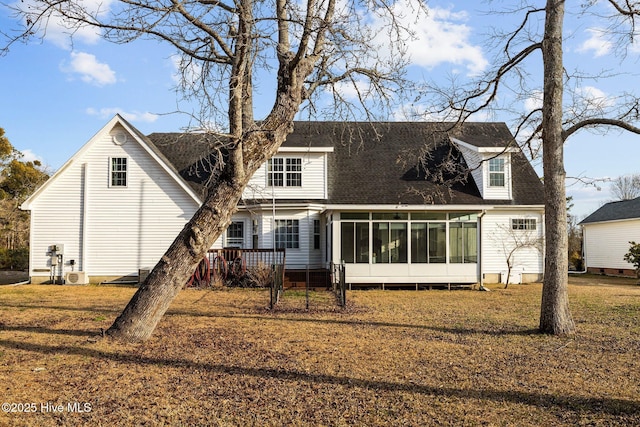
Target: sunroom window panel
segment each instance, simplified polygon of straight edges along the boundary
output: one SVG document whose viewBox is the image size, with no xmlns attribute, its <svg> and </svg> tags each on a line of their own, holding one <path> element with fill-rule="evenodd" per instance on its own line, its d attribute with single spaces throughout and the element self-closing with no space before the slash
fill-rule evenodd
<svg viewBox="0 0 640 427">
<path fill-rule="evenodd" d="M 355 223 L 356 239 L 356 263 L 369 263 L 369 223 Z"/>
<path fill-rule="evenodd" d="M 341 258 L 346 263 L 369 263 L 369 224 L 364 222 L 343 222 L 341 225 Z"/>
<path fill-rule="evenodd" d="M 390 254 L 389 249 L 389 223 L 373 223 L 373 252 L 374 256 L 373 263 L 388 263 Z"/>
<path fill-rule="evenodd" d="M 355 257 L 355 235 L 354 230 L 355 226 L 353 222 L 343 222 L 341 225 L 341 259 L 346 263 L 354 263 Z"/>
<path fill-rule="evenodd" d="M 427 223 L 411 223 L 411 263 L 425 263 L 428 261 L 427 254 Z"/>
<path fill-rule="evenodd" d="M 450 257 L 450 263 L 477 263 L 477 223 L 460 223 L 450 223 L 449 227 Z"/>
<path fill-rule="evenodd" d="M 446 263 L 446 223 L 428 223 L 428 237 L 429 241 L 428 243 L 429 263 Z"/>
<path fill-rule="evenodd" d="M 463 257 L 463 240 L 462 223 L 450 223 L 449 228 L 449 263 L 462 263 Z"/>
<path fill-rule="evenodd" d="M 477 223 L 463 223 L 464 254 L 464 263 L 477 263 L 478 256 L 477 241 Z"/>
<path fill-rule="evenodd" d="M 407 242 L 407 223 L 390 223 L 390 240 L 389 242 L 390 258 L 391 263 L 407 263 L 407 251 L 408 247 Z"/>
</svg>

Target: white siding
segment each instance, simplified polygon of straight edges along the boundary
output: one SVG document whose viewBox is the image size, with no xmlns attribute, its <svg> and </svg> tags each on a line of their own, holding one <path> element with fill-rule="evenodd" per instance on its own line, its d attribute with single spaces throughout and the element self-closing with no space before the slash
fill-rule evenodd
<svg viewBox="0 0 640 427">
<path fill-rule="evenodd" d="M 543 218 L 542 214 L 523 211 L 492 211 L 487 212 L 482 218 L 481 229 L 481 254 L 482 272 L 486 274 L 498 274 L 507 270 L 507 258 L 512 250 L 521 242 L 525 241 L 543 243 Z M 531 247 L 521 247 L 514 252 L 512 256 L 514 268 L 524 273 L 537 274 L 542 274 L 544 269 L 542 246 L 540 246 L 541 250 Z M 524 230 L 511 230 L 511 220 L 516 218 L 536 218 L 536 231 Z"/>
<path fill-rule="evenodd" d="M 630 246 L 629 241 L 640 242 L 640 218 L 631 220 L 588 224 L 584 225 L 584 242 L 586 261 L 586 267 L 597 268 L 634 269 L 633 265 L 624 261 L 623 257 L 628 251 Z"/>
<path fill-rule="evenodd" d="M 288 158 L 302 158 L 302 187 L 271 187 L 267 186 L 267 163 L 263 164 L 256 172 L 251 179 L 248 186 L 243 193 L 243 198 L 248 199 L 271 199 L 274 195 L 276 199 L 300 200 L 317 199 L 327 199 L 326 178 L 327 166 L 325 153 L 288 152 L 278 154 L 273 157 Z"/>
<path fill-rule="evenodd" d="M 504 171 L 505 187 L 493 187 L 489 186 L 489 176 L 490 172 L 489 167 L 489 159 L 493 158 L 497 155 L 494 153 L 489 153 L 484 155 L 484 161 L 482 166 L 484 187 L 483 194 L 483 198 L 489 200 L 507 200 L 511 199 L 512 190 L 511 157 L 509 153 L 503 154 L 496 157 L 497 158 L 504 158 Z"/>
<path fill-rule="evenodd" d="M 477 151 L 473 151 L 462 145 L 457 145 L 463 155 L 468 167 L 471 169 L 471 174 L 479 190 L 482 197 L 485 198 L 485 184 L 482 161 L 482 156 Z"/>
<path fill-rule="evenodd" d="M 115 145 L 108 131 L 100 134 L 55 177 L 32 203 L 33 226 L 32 230 L 32 275 L 49 275 L 33 271 L 48 266 L 47 247 L 55 243 L 65 243 L 65 261 L 76 260 L 76 270 L 85 271 L 90 275 L 136 275 L 139 268 L 153 267 L 198 206 L 195 200 L 188 195 L 175 179 L 162 169 L 158 164 L 131 136 L 125 145 Z M 127 171 L 128 187 L 109 187 L 110 169 L 109 161 L 110 157 L 124 157 L 128 158 Z M 82 253 L 82 241 L 86 243 L 86 253 Z M 84 237 L 82 228 L 83 222 L 87 225 Z M 83 209 L 84 199 L 88 205 Z M 87 168 L 87 177 L 82 171 Z M 84 195 L 83 188 L 88 189 Z"/>
<path fill-rule="evenodd" d="M 243 222 L 243 241 L 242 248 L 252 248 L 252 219 L 250 213 L 235 213 L 232 218 L 232 222 Z M 217 249 L 225 248 L 230 246 L 227 240 L 227 236 L 226 231 L 213 243 L 212 248 Z"/>
<path fill-rule="evenodd" d="M 498 153 L 481 153 L 459 144 L 458 146 L 468 166 L 471 170 L 471 174 L 483 198 L 489 200 L 510 200 L 512 197 L 512 183 L 511 160 L 510 152 L 498 155 Z M 489 187 L 489 164 L 488 160 L 496 157 L 505 159 L 505 187 Z"/>
<path fill-rule="evenodd" d="M 314 234 L 313 221 L 322 219 L 318 211 L 302 209 L 277 209 L 275 219 L 283 220 L 290 219 L 299 221 L 299 248 L 286 248 L 286 258 L 287 268 L 295 269 L 300 268 L 304 268 L 308 265 L 315 266 L 320 266 L 323 262 L 324 237 L 321 237 L 320 249 L 314 249 L 313 232 Z M 259 233 L 259 248 L 264 249 L 272 249 L 274 236 L 273 229 L 274 222 L 272 213 L 268 211 L 263 211 L 253 218 L 258 221 Z M 321 235 L 324 228 L 321 222 Z"/>
</svg>

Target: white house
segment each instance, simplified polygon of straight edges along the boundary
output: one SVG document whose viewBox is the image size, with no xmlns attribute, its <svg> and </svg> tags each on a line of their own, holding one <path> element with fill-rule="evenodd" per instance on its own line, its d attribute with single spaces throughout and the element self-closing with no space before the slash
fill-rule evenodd
<svg viewBox="0 0 640 427">
<path fill-rule="evenodd" d="M 624 260 L 624 256 L 629 250 L 631 240 L 640 243 L 640 198 L 629 200 L 607 203 L 587 217 L 581 223 L 583 230 L 583 248 L 585 264 L 588 272 L 598 274 L 619 275 L 635 277 L 636 273 L 633 265 Z"/>
<path fill-rule="evenodd" d="M 286 248 L 287 270 L 327 267 L 332 263 L 345 263 L 348 284 L 432 284 L 498 282 L 510 268 L 513 281 L 540 281 L 544 267 L 542 250 L 544 213 L 542 184 L 504 123 L 466 123 L 453 128 L 451 123 L 372 123 L 296 122 L 294 130 L 275 157 L 263 165 L 253 177 L 230 227 L 213 247 Z M 200 203 L 207 181 L 214 172 L 216 138 L 208 135 L 171 133 L 143 135 L 120 116 L 115 116 L 21 206 L 31 212 L 30 276 L 33 283 L 49 282 L 73 274 L 74 281 L 93 282 L 137 277 L 139 271 L 153 266 Z"/>
</svg>

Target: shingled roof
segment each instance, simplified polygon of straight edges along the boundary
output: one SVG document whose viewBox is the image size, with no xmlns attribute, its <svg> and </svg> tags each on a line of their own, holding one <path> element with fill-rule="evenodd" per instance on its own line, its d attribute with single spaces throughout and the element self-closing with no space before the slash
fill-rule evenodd
<svg viewBox="0 0 640 427">
<path fill-rule="evenodd" d="M 541 181 L 524 155 L 518 150 L 512 152 L 513 200 L 483 200 L 471 175 L 466 173 L 466 164 L 456 145 L 451 142 L 452 137 L 478 147 L 516 147 L 513 137 L 504 123 L 491 123 L 469 122 L 455 127 L 450 123 L 400 122 L 295 122 L 293 133 L 286 140 L 282 147 L 333 147 L 334 151 L 328 154 L 328 199 L 320 202 L 331 204 L 418 204 L 433 203 L 491 205 L 543 205 L 543 189 Z M 204 194 L 204 185 L 210 175 L 211 145 L 219 145 L 206 134 L 155 133 L 147 136 L 172 164 L 184 179 L 200 194 Z"/>
<path fill-rule="evenodd" d="M 631 219 L 636 219 L 640 218 L 640 197 L 634 199 L 607 203 L 580 222 L 580 224 L 585 224 L 609 221 Z"/>
</svg>

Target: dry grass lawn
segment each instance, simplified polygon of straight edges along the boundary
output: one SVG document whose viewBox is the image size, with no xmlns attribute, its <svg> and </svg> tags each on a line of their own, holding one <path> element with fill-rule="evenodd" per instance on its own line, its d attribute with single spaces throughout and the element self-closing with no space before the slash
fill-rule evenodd
<svg viewBox="0 0 640 427">
<path fill-rule="evenodd" d="M 268 297 L 266 290 L 183 290 L 149 341 L 139 345 L 92 339 L 102 328 L 108 328 L 135 290 L 127 287 L 0 286 L 0 401 L 4 402 L 0 425 L 12 426 L 87 425 L 177 426 L 218 425 L 249 426 L 320 425 L 333 426 L 440 425 L 525 426 L 584 425 L 595 426 L 640 425 L 640 288 L 628 280 L 617 280 L 595 286 L 602 278 L 592 276 L 573 279 L 570 290 L 572 310 L 579 332 L 571 338 L 536 334 L 541 285 L 513 285 L 505 290 L 494 286 L 492 292 L 464 291 L 349 291 L 349 308 L 341 311 L 327 294 L 313 294 L 306 312 L 304 294 L 290 292 L 277 310 L 267 311 Z"/>
</svg>

